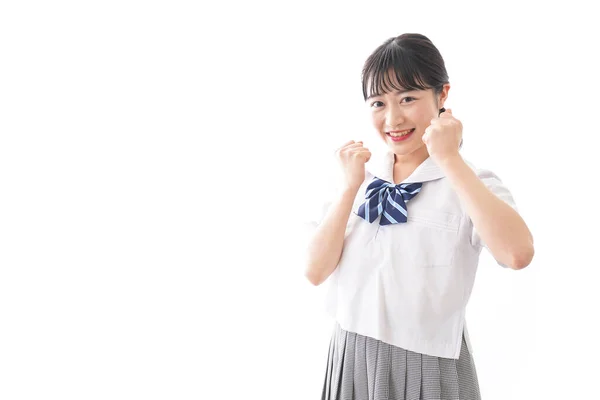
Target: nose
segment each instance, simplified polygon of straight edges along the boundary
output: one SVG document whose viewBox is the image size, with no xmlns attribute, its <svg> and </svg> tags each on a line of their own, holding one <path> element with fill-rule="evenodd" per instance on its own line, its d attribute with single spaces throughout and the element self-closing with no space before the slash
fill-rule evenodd
<svg viewBox="0 0 600 400">
<path fill-rule="evenodd" d="M 386 111 L 385 120 L 386 126 L 392 130 L 402 125 L 405 119 L 403 113 L 399 104 L 392 104 L 388 106 Z"/>
</svg>

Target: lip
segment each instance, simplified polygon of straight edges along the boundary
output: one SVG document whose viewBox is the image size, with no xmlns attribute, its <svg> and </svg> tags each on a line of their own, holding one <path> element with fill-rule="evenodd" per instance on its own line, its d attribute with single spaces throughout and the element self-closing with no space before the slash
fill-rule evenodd
<svg viewBox="0 0 600 400">
<path fill-rule="evenodd" d="M 404 141 L 410 138 L 416 129 L 414 128 L 410 129 L 393 131 L 386 132 L 386 135 L 394 142 L 399 142 Z M 397 137 L 393 137 L 390 133 L 400 133 L 405 132 L 407 131 L 411 131 L 410 133 L 404 136 Z"/>
</svg>

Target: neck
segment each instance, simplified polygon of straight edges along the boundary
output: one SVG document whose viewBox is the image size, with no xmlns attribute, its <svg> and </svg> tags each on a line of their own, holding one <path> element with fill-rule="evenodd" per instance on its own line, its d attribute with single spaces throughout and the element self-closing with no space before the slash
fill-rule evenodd
<svg viewBox="0 0 600 400">
<path fill-rule="evenodd" d="M 394 183 L 399 184 L 411 175 L 419 165 L 421 165 L 429 156 L 425 145 L 418 150 L 412 153 L 404 155 L 400 155 L 394 154 L 394 165 L 393 169 Z"/>
</svg>

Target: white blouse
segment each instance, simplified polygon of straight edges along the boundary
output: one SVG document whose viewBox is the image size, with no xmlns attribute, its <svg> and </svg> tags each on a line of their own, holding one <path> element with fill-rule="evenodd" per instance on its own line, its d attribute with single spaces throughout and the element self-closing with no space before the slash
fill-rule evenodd
<svg viewBox="0 0 600 400">
<path fill-rule="evenodd" d="M 465 309 L 471 294 L 481 250 L 485 245 L 481 240 L 448 180 L 431 158 L 426 159 L 403 183 L 423 182 L 422 191 L 407 203 L 408 223 L 379 226 L 380 217 L 371 224 L 357 215 L 359 206 L 364 202 L 365 190 L 375 176 L 392 183 L 394 156 L 390 151 L 379 163 L 372 160 L 367 165 L 366 178 L 358 192 L 347 227 L 342 255 L 335 271 L 328 279 L 327 310 L 339 323 L 342 329 L 371 337 L 407 350 L 434 356 L 459 359 L 463 331 L 468 347 L 472 351 L 465 323 Z M 512 195 L 496 175 L 489 171 L 476 169 L 468 163 L 488 188 L 500 198 L 516 209 Z M 327 201 L 312 222 L 313 227 L 317 227 L 326 213 L 331 201 Z"/>
</svg>

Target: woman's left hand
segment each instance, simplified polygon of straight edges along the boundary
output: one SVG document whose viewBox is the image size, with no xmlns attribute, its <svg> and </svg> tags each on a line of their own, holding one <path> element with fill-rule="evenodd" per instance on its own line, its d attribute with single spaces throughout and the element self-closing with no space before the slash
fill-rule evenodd
<svg viewBox="0 0 600 400">
<path fill-rule="evenodd" d="M 462 124 L 458 119 L 454 118 L 449 108 L 438 117 L 431 120 L 431 125 L 426 128 L 422 140 L 426 144 L 430 157 L 439 164 L 458 155 L 460 143 L 462 139 Z"/>
</svg>

